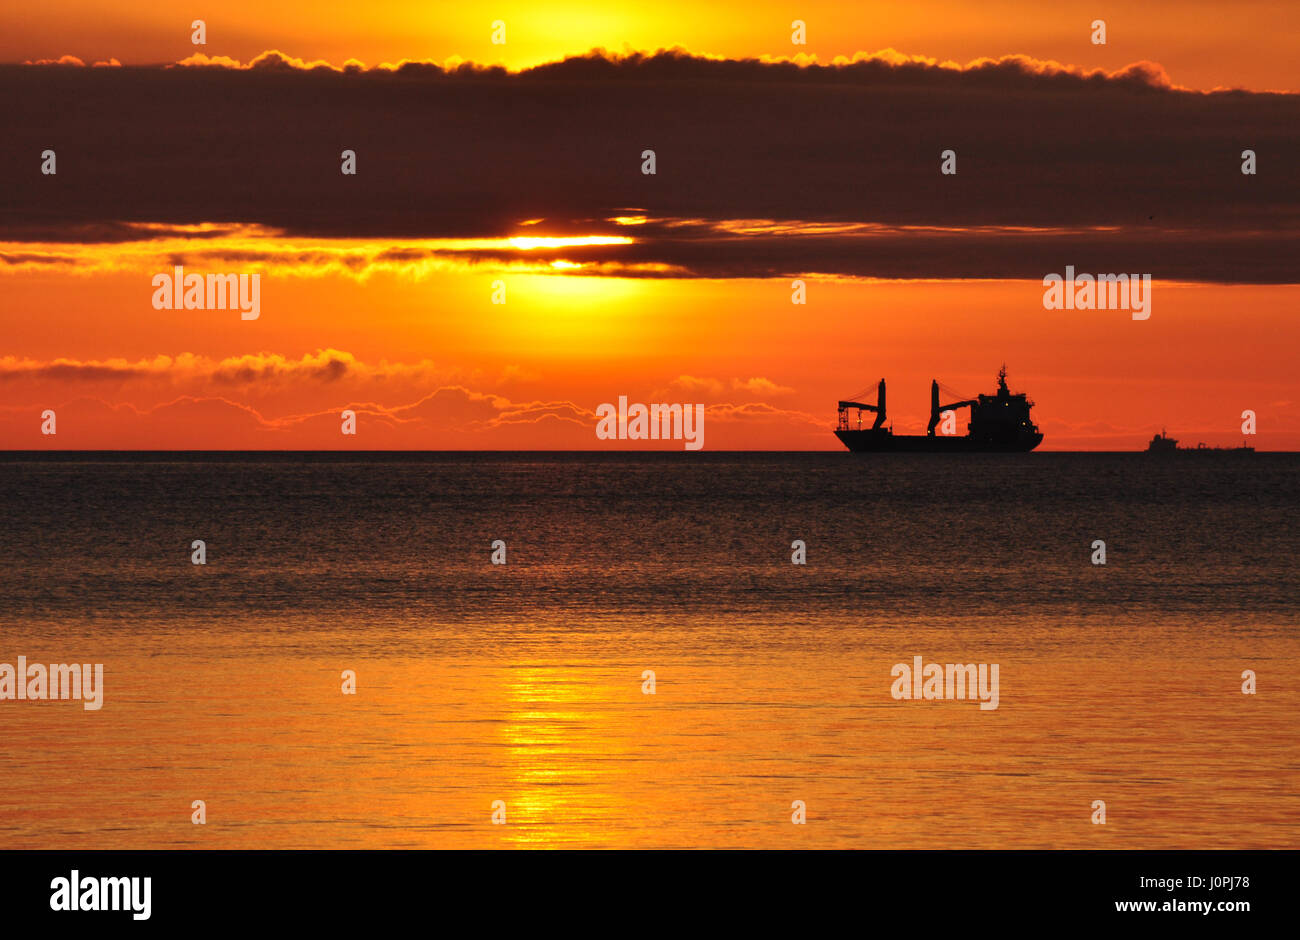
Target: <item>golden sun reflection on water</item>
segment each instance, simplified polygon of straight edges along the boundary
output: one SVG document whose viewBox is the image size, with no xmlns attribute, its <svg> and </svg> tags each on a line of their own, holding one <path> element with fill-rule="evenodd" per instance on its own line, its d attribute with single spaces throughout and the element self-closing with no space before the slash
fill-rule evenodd
<svg viewBox="0 0 1300 940">
<path fill-rule="evenodd" d="M 890 663 L 909 660 L 914 647 L 938 662 L 963 645 L 945 628 L 912 631 L 905 651 L 891 634 L 857 635 L 847 626 L 825 627 L 823 645 L 714 647 L 679 627 L 674 641 L 630 631 L 616 656 L 599 655 L 558 631 L 488 643 L 483 655 L 305 654 L 291 633 L 244 651 L 218 638 L 174 635 L 167 654 L 141 648 L 157 641 L 117 642 L 86 650 L 106 664 L 106 707 L 92 714 L 73 702 L 0 703 L 8 741 L 0 758 L 0 838 L 11 847 L 625 847 L 1048 848 L 1285 847 L 1299 843 L 1300 796 L 1292 785 L 1300 757 L 1293 726 L 1300 686 L 1270 665 L 1294 661 L 1296 641 L 1279 637 L 1184 645 L 1173 661 L 1144 641 L 1108 635 L 1081 652 L 1005 632 L 987 639 L 988 658 L 1002 663 L 1001 708 L 990 713 L 961 702 L 896 702 L 889 697 Z M 1269 674 L 1267 695 L 1241 696 L 1236 676 L 1246 657 Z M 780 637 L 785 627 L 750 623 L 736 635 Z M 340 694 L 341 669 L 358 671 L 358 695 Z M 1094 799 L 1108 802 L 1108 826 L 1088 823 Z M 31 637 L 23 645 L 34 662 L 55 650 Z M 807 803 L 807 825 L 790 825 L 793 800 Z M 207 825 L 189 822 L 194 799 L 207 802 Z M 656 695 L 642 694 L 643 669 L 656 669 Z M 491 823 L 495 800 L 506 802 L 506 825 Z M 328 639 L 334 649 L 348 650 L 346 630 Z"/>
</svg>

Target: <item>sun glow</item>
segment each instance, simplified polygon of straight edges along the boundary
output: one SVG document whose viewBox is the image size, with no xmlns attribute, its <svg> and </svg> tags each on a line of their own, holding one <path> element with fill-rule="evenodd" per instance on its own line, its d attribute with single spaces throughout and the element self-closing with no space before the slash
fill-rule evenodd
<svg viewBox="0 0 1300 940">
<path fill-rule="evenodd" d="M 631 244 L 635 241 L 630 237 L 614 236 L 545 237 L 517 236 L 508 239 L 509 246 L 520 250 L 553 249 L 575 247 L 621 245 Z"/>
<path fill-rule="evenodd" d="M 0 276 L 26 271 L 48 271 L 58 267 L 80 275 L 113 271 L 161 271 L 179 263 L 197 269 L 221 264 L 232 255 L 239 255 L 247 266 L 263 273 L 296 276 L 345 275 L 363 279 L 376 272 L 398 272 L 420 277 L 442 269 L 465 271 L 484 265 L 504 270 L 530 270 L 540 273 L 576 272 L 587 267 L 586 259 L 548 258 L 544 255 L 571 249 L 601 248 L 634 244 L 636 240 L 625 236 L 523 236 L 490 238 L 362 239 L 327 238 L 295 235 L 256 225 L 222 225 L 210 223 L 183 226 L 141 223 L 129 227 L 150 236 L 134 240 L 81 243 L 0 242 Z M 607 259 L 591 258 L 596 265 Z"/>
</svg>

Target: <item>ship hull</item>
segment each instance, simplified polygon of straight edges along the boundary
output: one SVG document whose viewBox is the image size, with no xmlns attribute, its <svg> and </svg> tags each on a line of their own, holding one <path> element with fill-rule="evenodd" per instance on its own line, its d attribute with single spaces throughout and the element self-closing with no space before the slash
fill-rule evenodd
<svg viewBox="0 0 1300 940">
<path fill-rule="evenodd" d="M 1008 439 L 982 439 L 969 436 L 953 436 L 895 435 L 887 430 L 853 429 L 840 429 L 835 431 L 837 438 L 852 452 L 891 453 L 1010 453 L 1031 451 L 1042 442 L 1042 433 L 1021 435 Z"/>
</svg>

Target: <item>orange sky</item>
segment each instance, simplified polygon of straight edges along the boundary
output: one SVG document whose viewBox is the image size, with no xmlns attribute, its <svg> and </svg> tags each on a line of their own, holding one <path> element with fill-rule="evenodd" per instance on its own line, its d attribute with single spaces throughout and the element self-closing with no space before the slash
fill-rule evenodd
<svg viewBox="0 0 1300 940">
<path fill-rule="evenodd" d="M 514 245 L 511 259 L 365 266 L 353 273 L 331 264 L 260 261 L 237 269 L 262 272 L 261 317 L 244 322 L 235 311 L 153 310 L 150 278 L 170 268 L 167 245 L 5 242 L 8 257 L 60 254 L 71 263 L 9 263 L 0 270 L 0 448 L 589 448 L 616 446 L 595 439 L 595 407 L 619 399 L 706 404 L 706 449 L 840 449 L 832 434 L 836 400 L 887 378 L 895 431 L 921 433 L 932 377 L 968 395 L 992 392 L 997 368 L 1007 363 L 1012 390 L 1029 392 L 1047 449 L 1138 449 L 1162 426 L 1187 443 L 1236 444 L 1243 409 L 1258 412 L 1260 449 L 1300 449 L 1295 350 L 1300 347 L 1300 286 L 1156 283 L 1152 319 L 1134 322 L 1126 311 L 1047 311 L 1038 280 L 881 281 L 808 276 L 807 305 L 793 305 L 789 278 L 639 278 L 574 275 Z M 1294 4 L 1181 2 L 1024 4 L 967 2 L 747 4 L 661 3 L 642 8 L 506 1 L 488 11 L 469 5 L 228 2 L 209 12 L 188 3 L 109 4 L 52 0 L 0 12 L 0 60 L 18 62 L 68 55 L 130 64 L 175 61 L 193 53 L 188 23 L 206 12 L 209 42 L 202 52 L 247 61 L 268 48 L 336 63 L 460 58 L 523 67 L 596 47 L 646 50 L 678 44 L 698 53 L 733 56 L 813 54 L 822 59 L 886 48 L 960 62 L 1015 53 L 1108 71 L 1142 60 L 1160 63 L 1177 85 L 1292 89 L 1300 17 Z M 351 250 L 370 256 L 411 240 L 320 240 L 306 246 L 319 255 Z M 339 413 L 349 407 L 361 416 L 356 437 L 341 436 Z M 808 23 L 809 45 L 791 47 L 789 24 L 796 17 Z M 1089 23 L 1107 19 L 1109 44 L 1090 44 Z M 44 409 L 57 411 L 57 436 L 39 433 Z M 494 19 L 507 22 L 506 46 L 488 42 Z M 505 305 L 490 302 L 497 279 L 508 288 Z"/>
<path fill-rule="evenodd" d="M 1152 317 L 1134 322 L 1126 311 L 1044 311 L 1041 284 L 1027 281 L 882 282 L 808 279 L 808 304 L 793 306 L 787 280 L 632 279 L 528 274 L 452 267 L 422 273 L 264 275 L 259 320 L 244 322 L 236 311 L 152 310 L 149 268 L 97 274 L 29 273 L 0 275 L 5 309 L 26 312 L 9 321 L 1 367 L 0 443 L 9 448 L 596 448 L 594 408 L 625 393 L 631 401 L 701 402 L 706 405 L 706 449 L 833 449 L 834 402 L 887 377 L 892 417 L 897 432 L 922 432 L 931 377 L 967 394 L 993 391 L 996 368 L 1006 361 L 1013 389 L 1030 392 L 1047 449 L 1136 449 L 1163 425 L 1186 442 L 1235 443 L 1242 409 L 1258 412 L 1260 449 L 1300 449 L 1294 350 L 1300 347 L 1300 286 L 1155 285 Z M 361 415 L 357 437 L 341 436 L 339 413 L 349 406 Z M 58 413 L 57 437 L 40 435 L 40 413 L 50 407 Z M 492 283 L 506 282 L 506 304 L 491 304 Z"/>
<path fill-rule="evenodd" d="M 1192 88 L 1243 87 L 1259 90 L 1296 90 L 1295 50 L 1300 47 L 1300 8 L 1288 0 L 1159 0 L 1028 2 L 1009 0 L 927 0 L 846 4 L 833 0 L 756 0 L 744 4 L 671 0 L 641 5 L 554 0 L 501 0 L 492 4 L 431 4 L 414 0 L 391 2 L 226 0 L 210 10 L 186 0 L 109 3 L 98 0 L 43 0 L 38 4 L 9 4 L 0 13 L 0 61 L 18 62 L 73 54 L 88 62 L 113 58 L 127 64 L 171 62 L 192 54 L 189 25 L 196 17 L 207 20 L 208 44 L 200 51 L 247 61 L 267 49 L 280 49 L 291 55 L 340 63 L 354 57 L 370 65 L 408 58 L 441 61 L 455 57 L 519 68 L 594 48 L 651 50 L 679 45 L 697 53 L 734 57 L 807 53 L 822 60 L 885 49 L 962 62 L 1018 53 L 1090 68 L 1118 69 L 1141 59 L 1161 63 L 1176 83 Z M 797 18 L 807 23 L 807 45 L 792 46 L 790 24 Z M 1107 21 L 1107 44 L 1090 42 L 1092 20 Z M 491 23 L 506 22 L 506 45 L 491 44 Z"/>
</svg>

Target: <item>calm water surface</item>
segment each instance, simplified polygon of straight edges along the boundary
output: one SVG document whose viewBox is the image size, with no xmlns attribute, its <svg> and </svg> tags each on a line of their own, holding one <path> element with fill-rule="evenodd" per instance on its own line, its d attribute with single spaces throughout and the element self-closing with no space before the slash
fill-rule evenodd
<svg viewBox="0 0 1300 940">
<path fill-rule="evenodd" d="M 513 845 L 799 847 L 1300 847 L 1300 530 L 1300 456 L 1148 458 L 1142 455 L 890 456 L 837 454 L 0 456 L 0 662 L 104 662 L 105 708 L 89 713 L 73 702 L 0 702 L 0 840 L 10 847 L 484 847 Z M 983 712 L 970 702 L 897 702 L 890 697 L 891 667 L 921 654 L 927 661 L 1000 663 L 1000 708 Z M 191 540 L 206 540 L 208 565 L 190 565 Z M 507 542 L 508 565 L 489 565 L 492 540 Z M 1241 695 L 1242 670 L 1258 672 L 1259 695 Z M 357 671 L 358 695 L 340 694 L 342 670 Z M 807 542 L 807 566 L 790 565 L 792 540 Z M 808 825 L 790 825 L 791 801 L 807 803 Z M 208 825 L 190 824 L 194 799 L 207 801 Z M 1095 799 L 1107 801 L 1107 826 L 1089 823 Z M 1094 539 L 1106 540 L 1108 564 L 1090 564 Z M 492 801 L 505 800 L 508 825 L 491 825 Z M 656 672 L 656 695 L 641 693 L 644 670 Z"/>
</svg>

